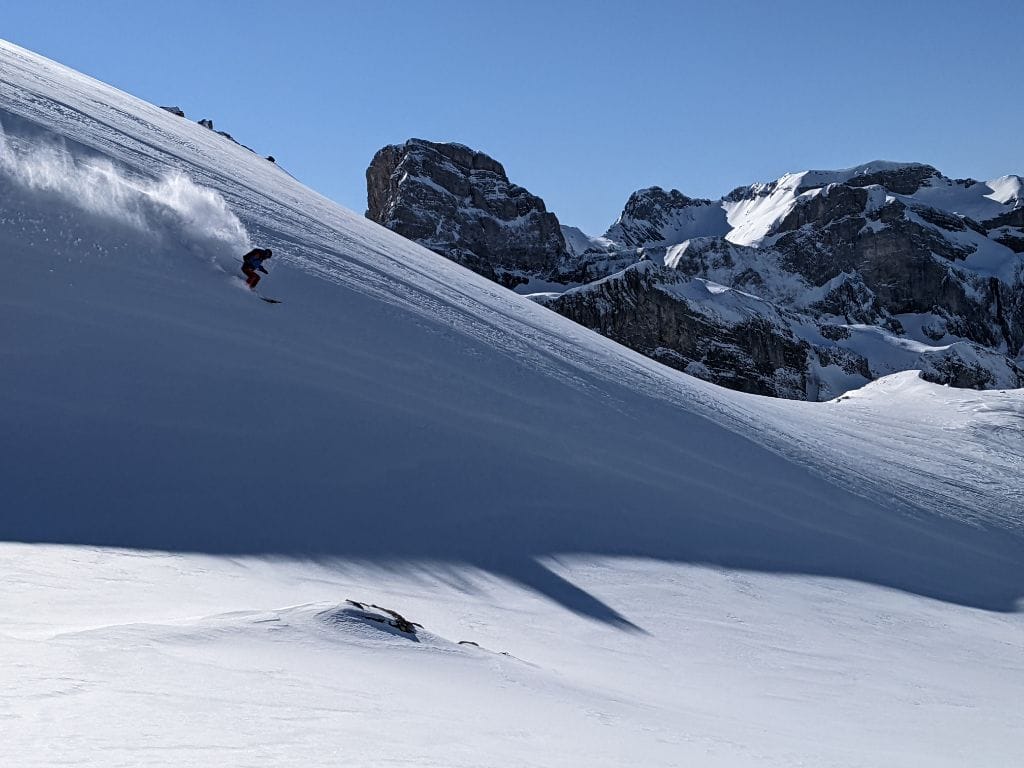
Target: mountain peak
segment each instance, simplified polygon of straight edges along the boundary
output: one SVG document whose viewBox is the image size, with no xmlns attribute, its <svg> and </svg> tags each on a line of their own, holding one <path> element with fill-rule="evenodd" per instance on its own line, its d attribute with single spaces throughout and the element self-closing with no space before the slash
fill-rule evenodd
<svg viewBox="0 0 1024 768">
<path fill-rule="evenodd" d="M 547 211 L 543 200 L 509 181 L 502 164 L 485 154 L 459 143 L 442 143 L 413 138 L 400 145 L 387 145 L 376 153 L 367 170 L 368 218 L 464 266 L 511 288 L 527 280 L 526 273 L 552 273 L 569 255 L 557 216 Z"/>
<path fill-rule="evenodd" d="M 680 241 L 689 237 L 713 234 L 724 234 L 726 225 L 724 211 L 713 201 L 707 199 L 691 198 L 676 189 L 666 190 L 658 185 L 636 190 L 629 197 L 620 216 L 604 235 L 607 239 L 629 246 L 661 245 Z"/>
<path fill-rule="evenodd" d="M 899 162 L 876 160 L 849 168 L 832 171 L 824 170 L 812 170 L 793 175 L 800 179 L 797 188 L 798 192 L 826 186 L 833 183 L 843 183 L 858 187 L 879 185 L 896 194 L 911 195 L 918 191 L 928 180 L 936 177 L 944 178 L 938 170 L 930 165 L 914 162 Z"/>
<path fill-rule="evenodd" d="M 390 145 L 380 151 L 384 151 L 391 148 L 407 153 L 435 154 L 445 158 L 461 168 L 472 170 L 481 170 L 496 173 L 507 181 L 507 175 L 502 164 L 486 153 L 457 142 L 437 142 L 419 138 L 411 138 L 400 145 Z"/>
</svg>

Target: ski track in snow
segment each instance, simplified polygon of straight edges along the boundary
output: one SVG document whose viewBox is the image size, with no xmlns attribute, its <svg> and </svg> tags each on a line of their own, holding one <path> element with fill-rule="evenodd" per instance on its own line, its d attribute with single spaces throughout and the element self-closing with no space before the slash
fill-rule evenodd
<svg viewBox="0 0 1024 768">
<path fill-rule="evenodd" d="M 4 574 L 0 595 L 0 761 L 8 765 L 356 764 L 489 765 L 1014 765 L 1023 732 L 1019 712 L 1024 666 L 1021 614 L 980 610 L 966 593 L 958 605 L 886 586 L 886 580 L 812 569 L 717 567 L 660 557 L 627 558 L 600 551 L 537 552 L 541 573 L 530 575 L 465 562 L 369 563 L 356 557 L 306 559 L 153 552 L 96 546 L 17 543 L 0 543 Z M 737 434 L 737 452 L 750 439 L 834 484 L 837 508 L 860 510 L 840 488 L 866 497 L 865 520 L 881 510 L 939 541 L 963 530 L 959 524 L 1005 536 L 1006 548 L 978 552 L 1019 579 L 1024 507 L 1024 392 L 969 392 L 930 385 L 911 372 L 890 376 L 826 404 L 770 400 L 723 390 L 658 365 L 418 247 L 309 191 L 276 166 L 202 127 L 0 42 L 0 126 L 30 141 L 69 137 L 55 148 L 80 159 L 84 147 L 154 181 L 175 170 L 222 196 L 253 239 L 284 259 L 266 285 L 293 317 L 319 319 L 287 290 L 319 299 L 333 285 L 367 298 L 365 306 L 402 329 L 413 314 L 420 337 L 459 351 L 449 385 L 508 370 L 509 380 L 482 380 L 497 402 L 539 403 L 555 389 L 519 390 L 537 380 L 555 380 L 605 418 L 626 424 L 644 412 L 695 414 L 709 424 L 678 420 L 694 432 L 651 432 L 635 442 L 657 455 L 715 435 L 716 424 Z M 382 349 L 378 378 L 365 329 L 350 325 L 308 329 L 347 334 L 344 364 L 313 358 L 321 347 L 295 339 L 273 359 L 307 378 L 333 365 L 419 424 L 401 356 L 414 383 L 415 351 Z M 178 329 L 201 339 L 235 338 L 227 314 L 224 328 L 200 326 L 205 297 L 242 307 L 219 273 L 198 262 L 178 268 L 186 279 L 213 278 L 202 288 L 156 270 L 144 278 L 177 296 L 201 295 Z M 518 429 L 536 441 L 539 457 L 586 448 L 586 440 L 523 421 L 531 412 L 482 411 L 475 401 L 437 402 L 438 419 L 475 418 L 500 432 Z M 0 293 L 0 307 L 33 319 L 18 328 L 49 327 L 106 298 L 70 260 L 62 267 L 78 287 L 47 313 L 13 292 Z M 743 499 L 744 488 L 712 488 L 718 477 L 742 479 L 717 447 L 697 444 L 678 454 L 698 466 L 677 493 Z M 41 365 L 49 349 L 26 349 L 0 337 L 0 360 L 13 363 L 0 382 L 16 407 L 50 409 L 74 419 L 76 402 L 50 402 L 46 393 L 7 388 L 26 363 Z M 346 596 L 395 608 L 427 627 L 417 644 L 341 612 Z M 655 455 L 636 457 L 654 485 L 669 487 L 680 478 Z M 578 460 L 625 479 L 635 466 L 601 465 L 615 448 L 598 446 Z M 792 523 L 795 535 L 816 524 L 797 510 L 773 509 L 768 528 Z M 107 318 L 98 312 L 66 338 L 91 345 Z M 236 265 L 203 243 L 199 254 L 230 274 Z M 23 227 L 39 249 L 50 235 L 26 218 Z M 0 439 L 5 457 L 33 455 L 28 448 Z M 197 438 L 216 427 L 178 415 Z M 741 527 L 751 521 L 722 507 L 723 525 Z M 395 484 L 416 468 L 397 455 Z M 129 324 L 147 319 L 135 306 L 118 311 Z M 109 326 L 109 345 L 130 330 Z M 152 318 L 171 324 L 155 300 Z M 162 255 L 139 256 L 142 271 Z M 934 550 L 958 552 L 952 538 Z M 3 424 L 20 425 L 12 409 Z M 239 480 L 225 469 L 224 486 Z"/>
</svg>

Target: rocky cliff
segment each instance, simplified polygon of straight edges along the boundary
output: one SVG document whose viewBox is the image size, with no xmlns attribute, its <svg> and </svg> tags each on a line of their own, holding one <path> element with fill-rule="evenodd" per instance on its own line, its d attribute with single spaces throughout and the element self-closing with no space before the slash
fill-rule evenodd
<svg viewBox="0 0 1024 768">
<path fill-rule="evenodd" d="M 1008 176 L 988 182 L 947 178 L 930 165 L 878 162 L 839 171 L 808 171 L 737 189 L 718 200 L 691 198 L 676 190 L 651 187 L 632 193 L 615 223 L 599 238 L 562 226 L 537 197 L 510 183 L 497 161 L 460 145 L 441 145 L 415 140 L 379 151 L 368 171 L 369 217 L 497 281 L 526 293 L 532 280 L 545 280 L 545 292 L 534 298 L 570 318 L 662 362 L 708 380 L 743 391 L 792 398 L 829 399 L 884 374 L 915 367 L 931 380 L 956 386 L 1006 388 L 1024 386 L 1024 203 L 1020 176 Z"/>
<path fill-rule="evenodd" d="M 569 255 L 557 216 L 547 211 L 543 200 L 509 181 L 502 164 L 487 155 L 458 144 L 412 139 L 401 145 L 388 145 L 376 153 L 367 171 L 368 205 L 366 217 L 508 287 L 527 282 L 531 277 L 552 278 L 565 264 Z"/>
</svg>

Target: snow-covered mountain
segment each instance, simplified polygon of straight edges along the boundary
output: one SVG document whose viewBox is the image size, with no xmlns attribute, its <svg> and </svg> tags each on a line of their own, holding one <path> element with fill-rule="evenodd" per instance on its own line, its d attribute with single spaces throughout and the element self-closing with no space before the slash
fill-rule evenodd
<svg viewBox="0 0 1024 768">
<path fill-rule="evenodd" d="M 1022 391 L 958 391 L 897 373 L 826 404 L 761 398 L 716 387 L 634 353 L 333 203 L 225 137 L 5 42 L 0 44 L 0 555 L 1 762 L 5 765 L 552 765 L 1014 765 L 1023 731 L 1018 713 L 1024 670 L 1020 600 L 1024 590 Z M 238 255 L 253 244 L 275 249 L 262 289 L 285 303 L 264 304 L 240 285 Z"/>
<path fill-rule="evenodd" d="M 444 146 L 411 141 L 403 150 L 406 164 L 416 164 L 417 174 L 401 174 L 405 187 L 370 183 L 371 208 L 407 211 L 400 219 L 415 219 L 418 229 L 374 215 L 375 220 L 490 277 L 515 262 L 515 280 L 505 282 L 560 313 L 664 363 L 716 383 L 749 392 L 793 398 L 827 400 L 878 377 L 902 370 L 920 369 L 932 381 L 970 388 L 1024 387 L 1024 211 L 1019 177 L 1008 176 L 988 182 L 947 178 L 930 165 L 878 161 L 840 171 L 790 173 L 773 182 L 738 188 L 719 200 L 692 199 L 678 191 L 653 187 L 633 192 L 616 222 L 599 238 L 562 226 L 565 247 L 514 221 L 503 223 L 486 214 L 483 227 L 473 199 L 486 199 L 488 207 L 514 207 L 511 199 L 491 184 L 486 195 L 463 188 L 440 206 L 433 191 L 451 174 L 424 160 Z M 476 261 L 458 257 L 462 244 L 453 231 L 486 231 L 495 248 L 475 248 Z M 536 259 L 533 267 L 509 255 L 525 241 Z M 547 212 L 548 234 L 557 221 Z M 541 200 L 530 209 L 546 210 Z"/>
<path fill-rule="evenodd" d="M 611 276 L 561 294 L 538 297 L 548 306 L 657 359 L 711 381 L 747 391 L 797 398 L 828 399 L 874 378 L 900 370 L 919 369 L 932 381 L 975 388 L 1014 388 L 1024 384 L 1020 358 L 1024 339 L 1024 256 L 1013 251 L 1004 222 L 1016 215 L 1012 195 L 1003 204 L 980 193 L 1001 185 L 948 180 L 929 166 L 874 163 L 844 172 L 812 172 L 790 175 L 773 183 L 736 190 L 717 204 L 701 203 L 701 210 L 718 210 L 732 226 L 727 232 L 687 232 L 684 240 L 671 244 L 672 227 L 649 226 L 649 240 L 630 239 L 617 250 L 600 244 L 581 258 L 590 260 L 589 272 L 608 271 Z M 952 210 L 941 210 L 921 201 L 938 202 L 987 216 L 983 225 Z M 636 248 L 642 248 L 646 263 L 632 267 Z M 626 213 L 605 237 L 621 232 Z M 631 231 L 646 231 L 630 215 Z M 654 206 L 665 199 L 665 192 L 653 193 Z M 695 280 L 713 287 L 710 292 L 691 282 Z"/>
</svg>

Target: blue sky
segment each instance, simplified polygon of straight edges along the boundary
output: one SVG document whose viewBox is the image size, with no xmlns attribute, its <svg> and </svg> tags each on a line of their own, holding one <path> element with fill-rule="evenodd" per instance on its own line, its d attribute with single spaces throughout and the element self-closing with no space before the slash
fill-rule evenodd
<svg viewBox="0 0 1024 768">
<path fill-rule="evenodd" d="M 159 104 L 178 104 L 194 119 L 208 117 L 262 154 L 274 154 L 283 166 L 320 192 L 361 213 L 365 208 L 365 168 L 377 148 L 412 137 L 458 141 L 490 153 L 504 164 L 512 180 L 542 197 L 563 222 L 599 234 L 615 218 L 632 190 L 656 184 L 715 198 L 742 184 L 772 179 L 790 170 L 844 167 L 874 159 L 928 161 L 951 176 L 985 178 L 1024 171 L 1024 61 L 1020 47 L 1024 2 L 967 2 L 667 2 L 537 1 L 226 2 L 0 1 L 0 36 Z"/>
</svg>

